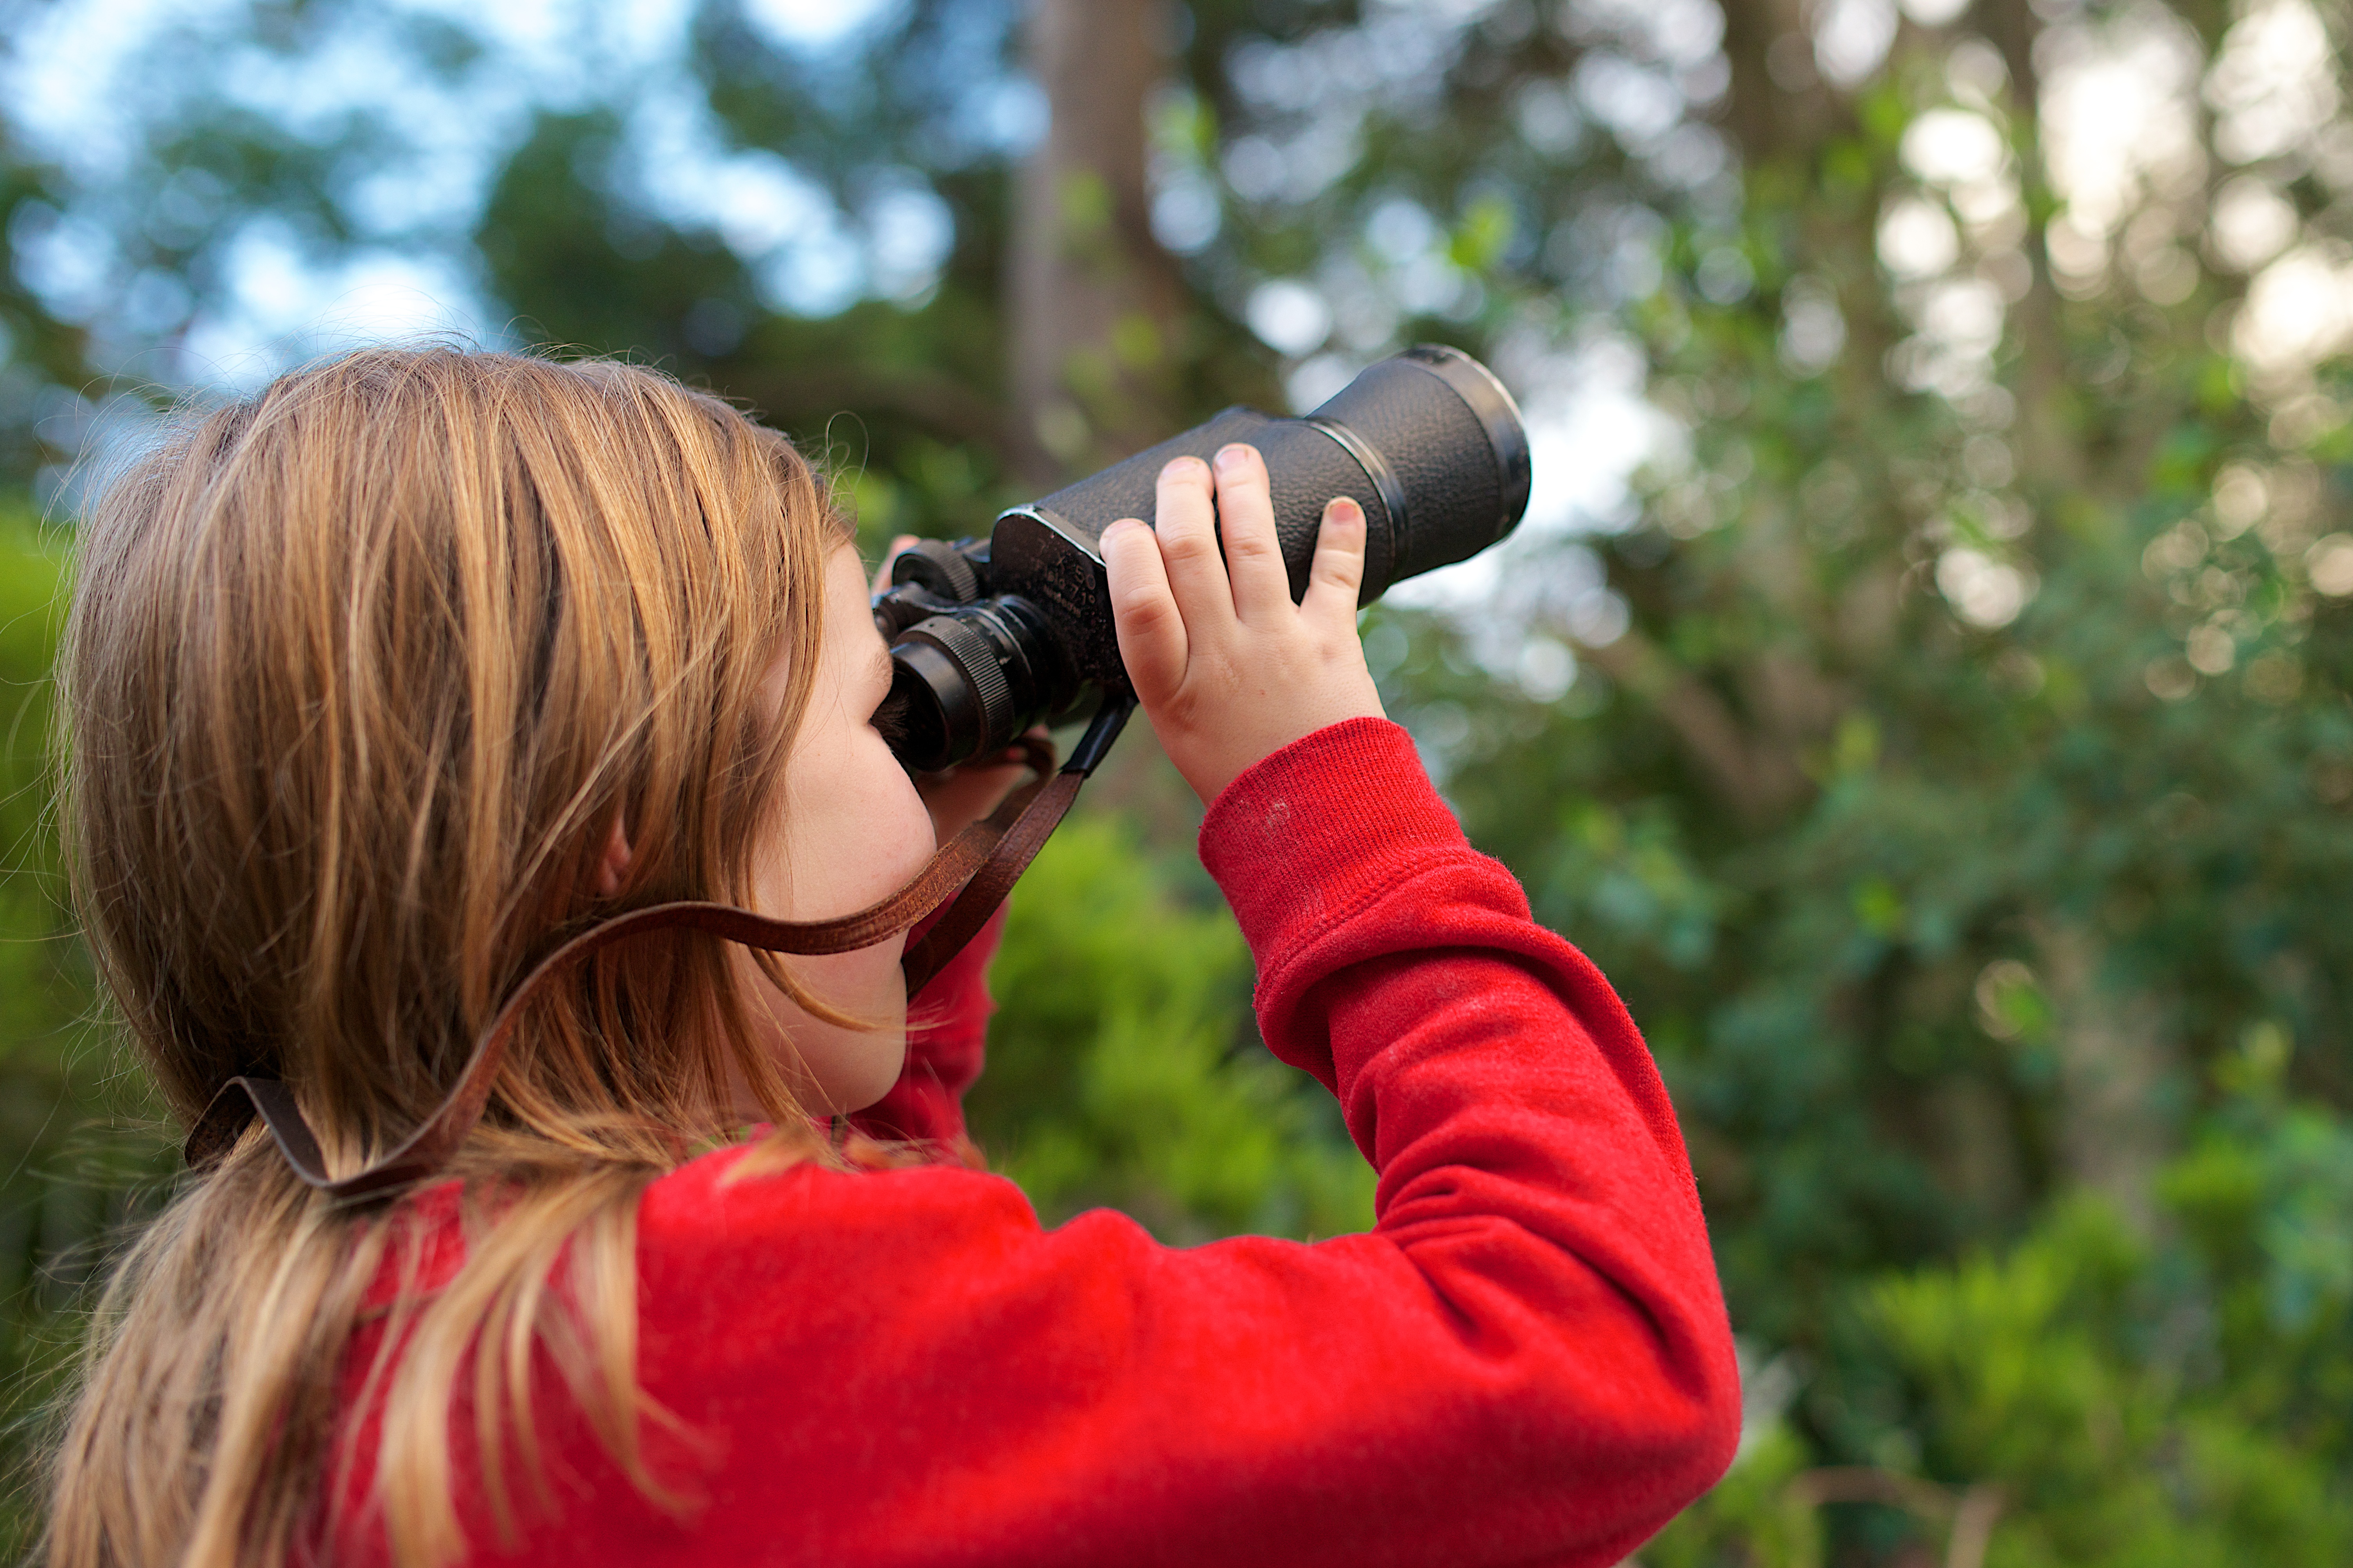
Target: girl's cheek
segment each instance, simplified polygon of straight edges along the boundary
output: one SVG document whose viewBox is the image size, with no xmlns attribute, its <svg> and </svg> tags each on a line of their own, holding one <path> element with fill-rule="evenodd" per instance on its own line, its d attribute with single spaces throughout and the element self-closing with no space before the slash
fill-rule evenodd
<svg viewBox="0 0 2353 1568">
<path fill-rule="evenodd" d="M 931 820 L 922 798 L 881 737 L 869 731 L 862 735 L 824 736 L 803 749 L 786 780 L 786 809 L 776 862 L 794 868 L 775 890 L 788 899 L 789 919 L 829 918 L 852 912 L 895 892 L 921 870 L 934 848 Z"/>
<path fill-rule="evenodd" d="M 932 829 L 932 814 L 905 771 L 892 758 L 888 777 L 879 777 L 866 794 L 869 806 L 851 835 L 860 862 L 870 868 L 880 889 L 874 897 L 889 897 L 918 876 L 939 846 L 939 837 Z"/>
</svg>

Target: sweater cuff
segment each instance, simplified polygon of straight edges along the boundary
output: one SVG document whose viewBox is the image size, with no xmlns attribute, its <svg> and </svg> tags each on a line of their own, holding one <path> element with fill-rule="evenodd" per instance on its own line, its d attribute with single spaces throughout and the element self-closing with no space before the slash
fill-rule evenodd
<svg viewBox="0 0 2353 1568">
<path fill-rule="evenodd" d="M 1468 852 L 1468 843 L 1453 816 L 1435 793 L 1407 731 L 1387 720 L 1356 717 L 1324 728 L 1268 755 L 1236 778 L 1210 805 L 1199 835 L 1199 856 L 1230 903 L 1262 974 L 1318 935 L 1393 887 L 1434 851 Z"/>
</svg>

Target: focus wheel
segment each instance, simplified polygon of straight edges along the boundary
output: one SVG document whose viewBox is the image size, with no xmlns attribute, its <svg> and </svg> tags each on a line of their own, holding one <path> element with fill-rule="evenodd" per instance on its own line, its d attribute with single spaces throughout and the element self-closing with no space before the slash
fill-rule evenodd
<svg viewBox="0 0 2353 1568">
<path fill-rule="evenodd" d="M 913 582 L 954 602 L 961 604 L 973 602 L 980 595 L 977 574 L 961 552 L 946 542 L 923 538 L 908 548 L 892 563 L 892 583 L 896 584 Z"/>
<path fill-rule="evenodd" d="M 980 750 L 1010 742 L 1012 736 L 1013 704 L 1011 692 L 992 643 L 953 616 L 934 616 L 918 623 L 903 636 L 930 641 L 943 652 L 963 675 L 981 718 Z"/>
</svg>

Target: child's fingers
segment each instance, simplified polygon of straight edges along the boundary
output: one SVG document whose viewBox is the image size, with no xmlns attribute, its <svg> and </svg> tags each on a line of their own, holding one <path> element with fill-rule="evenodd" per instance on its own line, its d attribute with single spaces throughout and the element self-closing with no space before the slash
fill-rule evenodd
<svg viewBox="0 0 2353 1568">
<path fill-rule="evenodd" d="M 1218 517 L 1236 612 L 1246 620 L 1290 608 L 1289 584 L 1275 525 L 1269 477 L 1260 452 L 1248 445 L 1235 444 L 1221 448 L 1216 455 Z"/>
<path fill-rule="evenodd" d="M 1171 460 L 1157 476 L 1155 526 L 1168 585 L 1191 635 L 1233 618 L 1233 598 L 1216 540 L 1217 519 L 1211 498 L 1211 472 L 1200 459 L 1187 457 Z"/>
<path fill-rule="evenodd" d="M 1139 697 L 1147 704 L 1156 704 L 1181 687 L 1190 652 L 1187 625 L 1170 584 L 1164 542 L 1139 520 L 1128 519 L 1113 522 L 1098 541 L 1106 569 L 1116 635 L 1124 663 Z"/>
<path fill-rule="evenodd" d="M 1365 567 L 1367 519 L 1360 504 L 1345 495 L 1327 503 L 1321 520 L 1306 592 L 1302 602 L 1302 614 L 1316 623 L 1345 624 L 1353 630 Z"/>
<path fill-rule="evenodd" d="M 872 581 L 871 591 L 878 594 L 887 591 L 892 586 L 891 576 L 892 565 L 898 556 L 917 542 L 917 535 L 901 534 L 893 537 L 884 552 Z"/>
</svg>

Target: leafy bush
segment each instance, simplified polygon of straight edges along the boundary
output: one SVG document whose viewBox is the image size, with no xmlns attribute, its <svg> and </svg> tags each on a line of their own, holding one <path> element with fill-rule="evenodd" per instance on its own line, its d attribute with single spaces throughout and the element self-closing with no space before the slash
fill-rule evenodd
<svg viewBox="0 0 2353 1568">
<path fill-rule="evenodd" d="M 1267 1057 L 1249 1025 L 1250 954 L 1223 906 L 1184 900 L 1179 877 L 1144 853 L 1134 831 L 1118 816 L 1079 817 L 1060 829 L 1018 888 L 991 984 L 1003 1004 L 991 1029 L 989 1068 L 970 1100 L 975 1131 L 1000 1167 L 1021 1182 L 1050 1223 L 1088 1205 L 1111 1204 L 1136 1215 L 1167 1240 L 1187 1242 L 1243 1231 L 1309 1237 L 1369 1226 L 1373 1177 L 1321 1089 Z"/>
<path fill-rule="evenodd" d="M 172 1159 L 151 1107 L 122 1073 L 108 1036 L 96 1023 L 93 976 L 66 906 L 52 790 L 52 664 L 69 563 L 64 543 L 21 508 L 0 507 L 0 1475 L 18 1477 L 26 1445 L 79 1331 L 74 1307 L 100 1260 L 103 1241 L 140 1210 Z M 0 1501 L 0 1554 L 14 1560 L 29 1536 L 31 1515 L 14 1487 Z"/>
<path fill-rule="evenodd" d="M 1787 1425 L 1773 1424 L 1716 1489 L 1642 1552 L 1650 1568 L 1816 1568 L 1823 1561 L 1813 1499 L 1878 1494 L 1881 1528 L 1944 1548 L 1960 1500 L 1972 1492 L 1998 1507 L 1982 1561 L 1990 1568 L 2203 1568 L 2251 1563 L 2317 1568 L 2353 1558 L 2353 1122 L 2279 1092 L 2278 1034 L 2260 1032 L 2222 1073 L 2233 1088 L 2193 1149 L 2163 1173 L 2166 1221 L 2156 1242 L 2142 1240 L 2103 1201 L 2082 1194 L 2058 1204 L 2013 1247 L 1882 1279 L 1852 1298 L 1851 1357 L 1877 1363 L 1904 1391 L 1897 1418 L 1880 1436 L 1888 1465 L 1875 1471 L 1808 1469 L 1808 1447 Z"/>
</svg>

